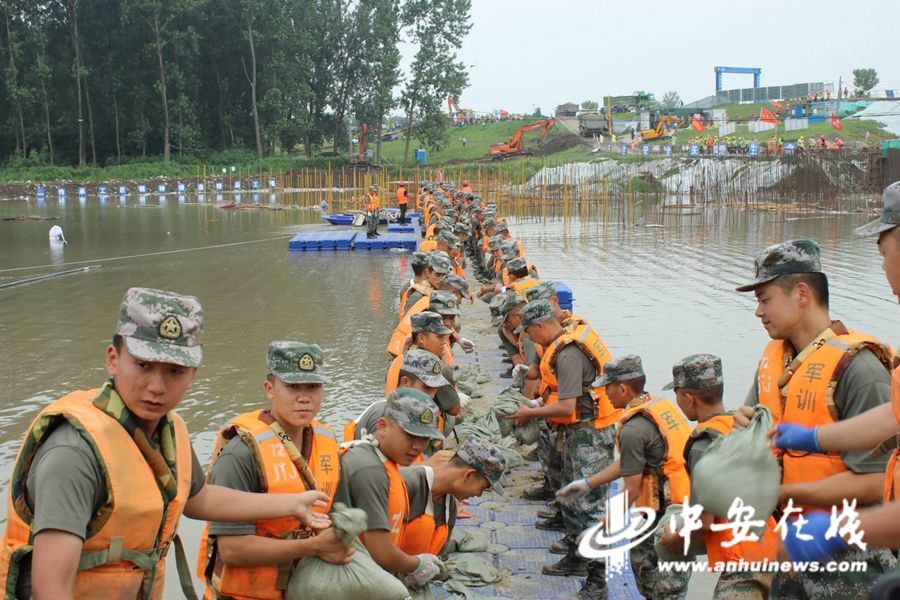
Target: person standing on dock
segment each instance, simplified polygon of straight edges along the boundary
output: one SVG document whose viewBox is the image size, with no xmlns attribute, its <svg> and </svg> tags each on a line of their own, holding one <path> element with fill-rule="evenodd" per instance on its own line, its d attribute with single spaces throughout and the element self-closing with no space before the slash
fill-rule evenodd
<svg viewBox="0 0 900 600">
<path fill-rule="evenodd" d="M 875 337 L 848 330 L 842 322 L 830 319 L 828 280 L 821 266 L 819 245 L 812 240 L 792 240 L 766 248 L 755 259 L 755 280 L 736 289 L 741 292 L 755 292 L 757 303 L 756 313 L 770 337 L 745 404 L 750 407 L 762 404 L 772 412 L 775 423 L 822 427 L 837 423 L 889 403 L 893 352 Z M 815 511 L 829 511 L 845 499 L 865 505 L 882 501 L 882 484 L 887 464 L 887 454 L 876 458 L 867 450 L 825 455 L 791 451 L 777 451 L 782 468 L 782 486 L 779 498 L 781 509 L 803 507 L 803 533 L 818 536 L 829 527 L 829 519 L 820 519 Z M 811 599 L 834 593 L 842 597 L 863 597 L 878 577 L 894 568 L 897 559 L 886 549 L 847 549 L 834 557 L 838 560 L 867 562 L 866 571 L 829 573 L 826 579 L 812 572 L 775 574 L 771 598 Z M 796 527 L 790 527 L 790 536 L 796 536 Z"/>
<path fill-rule="evenodd" d="M 106 350 L 105 368 L 110 378 L 100 389 L 73 392 L 45 406 L 30 425 L 13 468 L 4 541 L 6 551 L 0 559 L 0 583 L 8 596 L 19 598 L 76 598 L 101 596 L 111 598 L 162 598 L 166 552 L 174 545 L 181 550 L 176 531 L 181 514 L 201 520 L 230 521 L 255 521 L 286 517 L 317 529 L 330 524 L 326 516 L 312 513 L 328 496 L 316 490 L 295 494 L 251 494 L 205 483 L 202 469 L 191 445 L 186 426 L 174 410 L 190 388 L 202 359 L 203 311 L 196 297 L 148 288 L 130 288 L 124 295 L 113 340 Z M 180 573 L 185 594 L 194 597 L 188 570 Z M 179 572 L 188 565 L 181 559 Z"/>
<path fill-rule="evenodd" d="M 408 192 L 406 188 L 406 182 L 401 180 L 398 184 L 398 187 L 396 193 L 397 202 L 399 210 L 399 223 L 403 224 L 407 223 L 405 218 L 408 206 L 409 199 Z"/>
<path fill-rule="evenodd" d="M 374 184 L 370 186 L 368 194 L 364 197 L 365 201 L 365 208 L 367 215 L 367 238 L 379 237 L 378 230 L 379 221 L 380 201 L 378 190 L 378 185 Z"/>
<path fill-rule="evenodd" d="M 623 411 L 612 406 L 604 391 L 593 391 L 591 385 L 612 356 L 594 330 L 586 324 L 567 330 L 560 325 L 549 302 L 545 300 L 536 300 L 526 304 L 520 311 L 520 324 L 513 333 L 525 331 L 534 343 L 544 347 L 540 368 L 543 405 L 538 407 L 520 406 L 511 417 L 519 426 L 533 418 L 546 419 L 556 430 L 556 444 L 562 454 L 561 481 L 581 479 L 612 463 L 614 458 L 615 425 Z M 605 588 L 605 565 L 599 561 L 588 561 L 577 554 L 575 540 L 579 534 L 604 518 L 607 486 L 599 486 L 570 506 L 562 508 L 562 517 L 570 543 L 567 554 L 555 564 L 543 566 L 542 573 L 549 575 L 587 575 L 584 590 L 588 595 Z"/>
<path fill-rule="evenodd" d="M 679 504 L 688 496 L 690 484 L 685 467 L 684 448 L 689 436 L 690 428 L 676 406 L 668 399 L 651 397 L 645 390 L 646 378 L 640 357 L 636 355 L 628 355 L 608 361 L 601 377 L 594 385 L 603 389 L 613 406 L 624 411 L 617 424 L 616 441 L 621 457 L 602 470 L 566 484 L 556 495 L 558 502 L 564 506 L 574 503 L 594 490 L 621 477 L 629 505 L 653 509 L 657 517 L 656 526 L 670 504 Z M 676 600 L 684 598 L 690 573 L 661 572 L 658 567 L 659 558 L 651 537 L 630 550 L 631 565 L 639 591 L 646 598 Z M 605 597 L 598 594 L 588 598 Z"/>
<path fill-rule="evenodd" d="M 262 387 L 270 403 L 269 408 L 251 411 L 235 417 L 218 434 L 208 471 L 208 482 L 246 492 L 276 494 L 319 489 L 329 498 L 318 511 L 326 515 L 342 482 L 337 441 L 331 429 L 316 420 L 324 397 L 324 385 L 331 382 L 323 369 L 324 356 L 318 345 L 289 341 L 276 341 L 269 344 L 266 357 L 267 375 Z M 302 526 L 296 519 L 281 518 L 250 522 L 230 523 L 210 522 L 204 530 L 200 544 L 199 571 L 205 575 L 207 588 L 213 597 L 254 597 L 281 598 L 294 562 L 306 556 L 314 556 L 334 564 L 348 564 L 353 551 L 342 543 L 331 528 L 316 532 Z"/>
</svg>

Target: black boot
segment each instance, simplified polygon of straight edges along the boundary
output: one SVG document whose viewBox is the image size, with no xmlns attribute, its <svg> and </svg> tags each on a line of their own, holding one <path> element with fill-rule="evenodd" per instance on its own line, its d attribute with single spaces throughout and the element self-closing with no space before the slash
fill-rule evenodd
<svg viewBox="0 0 900 600">
<path fill-rule="evenodd" d="M 558 531 L 565 532 L 566 530 L 561 514 L 557 514 L 554 518 L 539 520 L 535 523 L 535 527 L 542 530 L 553 531 Z"/>
<path fill-rule="evenodd" d="M 534 488 L 525 489 L 522 494 L 525 499 L 539 501 L 549 501 L 555 499 L 555 493 L 545 485 Z"/>
<path fill-rule="evenodd" d="M 549 546 L 548 551 L 552 554 L 566 555 L 570 549 L 575 546 L 575 540 L 567 533 L 563 538 L 554 543 Z"/>
<path fill-rule="evenodd" d="M 542 508 L 537 511 L 537 516 L 542 519 L 550 519 L 560 515 L 560 507 L 555 501 L 550 503 L 546 507 Z"/>
<path fill-rule="evenodd" d="M 543 566 L 542 573 L 546 575 L 557 576 L 587 576 L 588 561 L 577 555 L 573 544 L 564 557 L 555 563 Z"/>
<path fill-rule="evenodd" d="M 599 600 L 607 598 L 605 564 L 600 561 L 592 561 L 588 563 L 587 572 L 587 577 L 582 587 L 577 596 L 578 600 Z"/>
</svg>

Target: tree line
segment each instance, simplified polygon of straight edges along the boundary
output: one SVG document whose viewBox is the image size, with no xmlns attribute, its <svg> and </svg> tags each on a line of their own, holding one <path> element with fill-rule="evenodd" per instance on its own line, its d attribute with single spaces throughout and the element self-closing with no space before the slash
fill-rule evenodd
<svg viewBox="0 0 900 600">
<path fill-rule="evenodd" d="M 0 160 L 22 164 L 106 165 L 153 158 L 192 157 L 229 150 L 252 150 L 260 158 L 280 153 L 302 153 L 310 157 L 324 150 L 346 153 L 351 133 L 367 122 L 371 141 L 380 151 L 380 129 L 391 110 L 398 109 L 404 114 L 407 158 L 412 138 L 435 150 L 448 142 L 443 104 L 448 95 L 458 96 L 467 85 L 468 75 L 457 54 L 470 28 L 470 0 L 44 0 L 0 0 L 0 56 L 4 101 L 0 103 Z M 407 69 L 401 67 L 401 44 L 412 58 Z"/>
</svg>

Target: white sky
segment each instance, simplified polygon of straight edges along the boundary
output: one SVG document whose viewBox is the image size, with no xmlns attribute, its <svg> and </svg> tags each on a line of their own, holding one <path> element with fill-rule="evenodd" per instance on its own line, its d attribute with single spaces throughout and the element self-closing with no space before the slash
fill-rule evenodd
<svg viewBox="0 0 900 600">
<path fill-rule="evenodd" d="M 459 55 L 470 68 L 470 85 L 459 98 L 461 107 L 485 111 L 497 108 L 530 113 L 536 105 L 550 115 L 557 104 L 568 101 L 576 102 L 644 90 L 660 96 L 668 90 L 678 91 L 685 103 L 710 95 L 715 92 L 714 65 L 762 68 L 761 85 L 785 85 L 804 82 L 837 82 L 840 76 L 852 83 L 852 69 L 862 67 L 876 68 L 881 81 L 875 89 L 900 89 L 900 56 L 897 27 L 900 22 L 900 0 L 815 1 L 735 0 L 556 0 L 472 0 L 472 28 Z M 752 87 L 752 75 L 724 75 L 723 89 Z"/>
</svg>

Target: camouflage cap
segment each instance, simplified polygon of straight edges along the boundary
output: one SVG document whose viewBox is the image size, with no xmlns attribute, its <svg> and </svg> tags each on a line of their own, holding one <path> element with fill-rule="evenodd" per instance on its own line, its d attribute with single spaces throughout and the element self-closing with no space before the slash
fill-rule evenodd
<svg viewBox="0 0 900 600">
<path fill-rule="evenodd" d="M 438 388 L 449 384 L 449 381 L 443 377 L 441 360 L 435 355 L 427 350 L 419 349 L 411 349 L 406 351 L 403 355 L 401 370 L 413 374 L 427 386 L 434 388 Z"/>
<path fill-rule="evenodd" d="M 412 267 L 421 266 L 426 266 L 428 263 L 428 254 L 424 252 L 420 251 L 415 251 L 412 255 L 410 262 Z"/>
<path fill-rule="evenodd" d="M 593 383 L 593 387 L 604 387 L 612 383 L 623 381 L 628 381 L 640 377 L 645 376 L 642 366 L 642 362 L 639 356 L 635 355 L 627 355 L 612 359 L 603 365 L 602 375 Z"/>
<path fill-rule="evenodd" d="M 486 217 L 483 222 L 483 225 L 484 229 L 493 229 L 496 223 L 492 216 L 486 216 L 490 213 L 485 212 Z"/>
<path fill-rule="evenodd" d="M 446 274 L 452 270 L 452 266 L 449 255 L 447 253 L 440 251 L 432 251 L 429 256 L 428 263 L 428 268 L 437 273 Z"/>
<path fill-rule="evenodd" d="M 397 424 L 410 435 L 440 440 L 445 438 L 437 428 L 438 407 L 430 397 L 423 392 L 409 388 L 399 388 L 389 394 L 386 409 L 384 416 Z"/>
<path fill-rule="evenodd" d="M 691 390 L 704 390 L 724 383 L 721 359 L 715 355 L 707 354 L 697 354 L 686 357 L 673 365 L 673 381 L 662 388 L 664 390 L 683 388 Z"/>
<path fill-rule="evenodd" d="M 740 292 L 754 291 L 756 287 L 769 282 L 782 275 L 801 273 L 821 273 L 820 248 L 814 240 L 790 240 L 769 247 L 764 250 L 756 257 L 755 262 L 756 279 L 752 282 L 735 288 Z"/>
<path fill-rule="evenodd" d="M 507 261 L 506 265 L 509 272 L 510 271 L 519 271 L 527 268 L 527 264 L 525 260 L 519 257 L 515 257 Z"/>
<path fill-rule="evenodd" d="M 512 290 L 507 290 L 495 295 L 492 299 L 489 305 L 491 313 L 491 324 L 497 328 L 504 323 L 508 314 L 517 307 L 525 304 L 525 302 L 518 293 Z"/>
<path fill-rule="evenodd" d="M 534 300 L 527 303 L 522 309 L 520 314 L 521 324 L 513 332 L 520 333 L 525 330 L 528 326 L 555 318 L 552 307 L 547 300 Z"/>
<path fill-rule="evenodd" d="M 502 221 L 499 221 L 495 226 L 494 230 L 498 233 L 507 232 L 509 231 L 508 227 L 506 223 Z"/>
<path fill-rule="evenodd" d="M 854 232 L 856 236 L 865 237 L 876 235 L 894 228 L 900 223 L 900 180 L 891 184 L 884 189 L 882 200 L 883 206 L 880 218 L 858 228 Z"/>
<path fill-rule="evenodd" d="M 454 233 L 458 234 L 462 234 L 469 235 L 470 233 L 470 229 L 469 225 L 463 222 L 459 222 L 454 225 L 454 230 L 453 228 Z"/>
<path fill-rule="evenodd" d="M 550 300 L 557 297 L 557 291 L 553 282 L 549 281 L 543 281 L 528 289 L 525 293 L 528 301 L 540 299 Z"/>
<path fill-rule="evenodd" d="M 429 299 L 429 310 L 437 313 L 441 315 L 445 315 L 460 316 L 455 296 L 449 292 L 441 290 L 436 290 L 431 292 Z"/>
<path fill-rule="evenodd" d="M 476 435 L 472 435 L 457 447 L 456 456 L 486 478 L 495 492 L 502 494 L 503 490 L 501 483 L 501 479 L 508 466 L 506 459 L 500 451 L 493 445 L 483 440 Z"/>
<path fill-rule="evenodd" d="M 444 325 L 440 314 L 432 311 L 424 311 L 412 315 L 410 318 L 411 324 L 411 330 L 413 333 L 424 332 L 429 332 L 444 335 L 450 334 L 453 330 Z"/>
<path fill-rule="evenodd" d="M 323 372 L 324 353 L 318 345 L 289 341 L 274 341 L 269 344 L 267 351 L 267 373 L 277 377 L 286 383 L 331 383 L 330 378 Z"/>
<path fill-rule="evenodd" d="M 448 273 L 444 278 L 442 284 L 442 290 L 454 289 L 460 292 L 464 298 L 470 298 L 469 290 L 469 286 L 466 280 L 454 273 Z"/>
<path fill-rule="evenodd" d="M 441 232 L 438 236 L 438 241 L 443 243 L 452 249 L 459 247 L 460 243 L 458 238 L 452 233 L 448 230 L 446 230 Z"/>
<path fill-rule="evenodd" d="M 489 251 L 501 250 L 501 243 L 502 241 L 499 235 L 494 235 L 489 237 Z"/>
<path fill-rule="evenodd" d="M 126 292 L 121 303 L 115 333 L 122 336 L 126 349 L 131 356 L 141 361 L 169 363 L 189 367 L 199 367 L 202 361 L 203 313 L 197 297 L 181 295 L 173 292 L 147 288 L 133 287 Z"/>
</svg>

